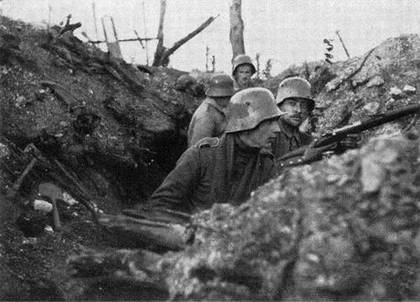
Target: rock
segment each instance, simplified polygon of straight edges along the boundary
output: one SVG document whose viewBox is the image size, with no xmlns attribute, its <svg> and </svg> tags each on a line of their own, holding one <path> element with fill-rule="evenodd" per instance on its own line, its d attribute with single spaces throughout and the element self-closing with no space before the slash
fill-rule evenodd
<svg viewBox="0 0 420 302">
<path fill-rule="evenodd" d="M 367 151 L 366 148 L 362 149 L 361 154 L 364 155 L 361 160 L 361 181 L 363 189 L 363 192 L 368 193 L 376 192 L 381 186 L 385 178 L 388 168 L 397 158 L 402 150 L 402 146 L 404 146 L 404 141 L 400 139 L 393 140 L 391 139 L 373 139 L 374 151 L 372 152 Z"/>
<path fill-rule="evenodd" d="M 0 143 L 0 159 L 2 159 L 8 156 L 9 156 L 10 152 L 8 146 L 2 143 Z"/>
<path fill-rule="evenodd" d="M 79 203 L 78 201 L 74 199 L 71 195 L 66 192 L 63 192 L 63 196 L 62 194 L 63 200 L 64 202 L 71 206 L 76 204 Z"/>
<path fill-rule="evenodd" d="M 400 99 L 404 97 L 404 93 L 399 88 L 394 86 L 395 87 L 391 87 L 389 92 L 392 97 L 392 98 L 396 99 Z"/>
<path fill-rule="evenodd" d="M 380 104 L 377 102 L 369 102 L 371 103 L 367 103 L 363 108 L 365 110 L 370 114 L 372 115 L 377 113 L 379 108 L 380 108 Z"/>
<path fill-rule="evenodd" d="M 53 205 L 47 201 L 39 199 L 35 199 L 33 203 L 33 206 L 35 210 L 38 210 L 42 212 L 47 213 L 51 212 L 53 209 Z"/>
<path fill-rule="evenodd" d="M 403 88 L 404 93 L 406 93 L 408 95 L 415 94 L 416 92 L 416 88 L 410 85 L 405 85 Z"/>
<path fill-rule="evenodd" d="M 381 76 L 377 75 L 375 76 L 369 80 L 369 81 L 366 85 L 367 88 L 378 86 L 380 86 L 384 84 L 385 82 L 383 78 Z"/>
<path fill-rule="evenodd" d="M 28 103 L 27 99 L 23 96 L 19 96 L 16 98 L 15 105 L 15 106 L 20 108 L 24 106 Z"/>
<path fill-rule="evenodd" d="M 397 87 L 403 87 L 408 83 L 418 83 L 418 72 L 411 67 L 418 65 L 418 52 L 420 48 L 420 38 L 416 35 L 402 35 L 402 36 L 388 39 L 370 51 L 359 57 L 350 59 L 344 62 L 333 63 L 329 68 L 334 76 L 315 97 L 318 107 L 327 107 L 318 120 L 317 129 L 324 131 L 335 128 L 339 122 L 345 118 L 345 111 L 342 107 L 348 107 L 352 113 L 349 123 L 366 118 L 370 112 L 361 109 L 370 102 L 379 102 L 378 113 L 415 102 L 406 97 L 410 94 Z M 389 91 L 389 95 L 384 94 Z"/>
</svg>

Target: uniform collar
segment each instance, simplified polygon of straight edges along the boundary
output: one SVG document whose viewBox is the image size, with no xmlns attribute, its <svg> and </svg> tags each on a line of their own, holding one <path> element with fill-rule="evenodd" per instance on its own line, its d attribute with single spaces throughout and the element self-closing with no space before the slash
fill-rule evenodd
<svg viewBox="0 0 420 302">
<path fill-rule="evenodd" d="M 281 133 L 283 133 L 288 139 L 299 136 L 299 129 L 296 127 L 290 125 L 285 122 L 280 118 L 278 123 Z"/>
<path fill-rule="evenodd" d="M 207 97 L 205 100 L 205 102 L 209 105 L 213 107 L 217 110 L 223 113 L 224 114 L 226 114 L 227 108 L 223 107 L 215 101 L 216 100 L 210 97 Z"/>
<path fill-rule="evenodd" d="M 261 153 L 259 154 L 267 155 L 273 157 L 271 150 L 257 148 L 253 148 L 246 145 L 239 139 L 239 135 L 236 135 L 234 138 L 235 146 L 237 147 L 236 150 L 237 150 L 239 154 L 243 155 L 248 154 L 256 154 Z"/>
</svg>

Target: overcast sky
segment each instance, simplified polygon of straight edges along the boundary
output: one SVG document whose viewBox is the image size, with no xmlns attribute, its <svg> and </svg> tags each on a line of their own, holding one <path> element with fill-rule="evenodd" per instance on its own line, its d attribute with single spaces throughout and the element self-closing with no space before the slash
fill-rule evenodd
<svg viewBox="0 0 420 302">
<path fill-rule="evenodd" d="M 408 0 L 242 0 L 242 12 L 245 25 L 245 47 L 248 54 L 253 57 L 260 52 L 262 64 L 268 59 L 274 59 L 273 73 L 279 72 L 291 64 L 299 64 L 303 62 L 323 59 L 325 46 L 322 41 L 325 37 L 334 39 L 334 60 L 346 59 L 345 54 L 334 31 L 339 30 L 352 56 L 358 56 L 390 37 L 395 37 L 405 33 L 420 33 L 420 1 Z M 133 29 L 137 30 L 140 36 L 145 36 L 144 20 L 147 25 L 147 36 L 156 36 L 159 13 L 159 0 L 2 0 L 2 13 L 13 18 L 40 24 L 49 20 L 48 6 L 52 7 L 50 20 L 53 24 L 65 20 L 65 16 L 71 13 L 73 22 L 82 22 L 82 28 L 75 31 L 78 37 L 83 30 L 93 39 L 103 39 L 100 18 L 107 15 L 113 17 L 116 24 L 119 38 L 135 38 Z M 211 16 L 220 15 L 209 27 L 178 50 L 171 58 L 171 66 L 180 69 L 188 71 L 195 68 L 205 70 L 205 49 L 208 44 L 211 54 L 216 55 L 216 69 L 230 72 L 231 49 L 229 41 L 229 10 L 230 0 L 167 0 L 167 6 L 165 24 L 165 46 L 169 47 L 175 42 L 190 32 Z M 137 42 L 122 43 L 122 51 L 125 59 L 130 62 L 146 63 L 145 52 Z M 97 37 L 93 18 L 92 4 L 95 2 L 98 32 Z M 155 43 L 149 43 L 149 52 L 152 59 L 155 48 Z M 145 9 L 145 20 L 143 16 L 143 2 Z"/>
</svg>

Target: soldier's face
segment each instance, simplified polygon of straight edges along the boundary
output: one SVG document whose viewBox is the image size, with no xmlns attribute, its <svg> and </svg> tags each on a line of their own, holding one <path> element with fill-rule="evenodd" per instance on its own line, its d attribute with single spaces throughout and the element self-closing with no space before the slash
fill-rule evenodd
<svg viewBox="0 0 420 302">
<path fill-rule="evenodd" d="M 242 86 L 248 86 L 252 75 L 252 68 L 250 65 L 244 64 L 246 65 L 241 65 L 238 67 L 237 68 L 235 72 L 235 78 L 239 85 Z"/>
<path fill-rule="evenodd" d="M 280 110 L 285 113 L 287 113 L 280 118 L 286 123 L 295 127 L 299 127 L 300 125 L 308 116 L 310 114 L 309 105 L 307 101 L 303 99 L 293 98 L 284 101 L 279 107 Z"/>
<path fill-rule="evenodd" d="M 227 107 L 229 103 L 231 97 L 229 96 L 225 96 L 227 97 L 214 97 L 214 99 L 219 105 L 223 107 Z"/>
<path fill-rule="evenodd" d="M 241 140 L 248 146 L 253 148 L 257 148 L 270 150 L 271 146 L 275 139 L 278 132 L 280 132 L 280 129 L 278 125 L 277 119 L 265 121 L 259 124 L 257 128 L 240 134 Z"/>
</svg>

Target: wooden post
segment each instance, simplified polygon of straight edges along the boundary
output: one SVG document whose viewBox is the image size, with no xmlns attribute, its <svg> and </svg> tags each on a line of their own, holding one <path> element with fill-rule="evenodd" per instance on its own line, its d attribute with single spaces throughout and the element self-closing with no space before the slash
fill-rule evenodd
<svg viewBox="0 0 420 302">
<path fill-rule="evenodd" d="M 341 36 L 339 30 L 337 30 L 336 33 L 344 50 L 348 58 L 350 58 L 350 55 L 344 43 L 344 41 L 343 41 Z"/>
<path fill-rule="evenodd" d="M 210 47 L 206 46 L 206 54 L 205 52 L 206 60 L 205 64 L 206 70 L 207 73 L 209 70 L 208 61 L 209 63 L 209 48 Z"/>
<path fill-rule="evenodd" d="M 113 18 L 114 17 L 110 17 L 111 22 L 113 30 L 114 35 L 116 42 L 118 42 L 118 38 L 116 29 L 115 24 Z"/>
<path fill-rule="evenodd" d="M 51 23 L 52 8 L 51 5 L 48 5 L 48 18 L 47 31 L 49 31 Z"/>
<path fill-rule="evenodd" d="M 92 2 L 92 8 L 93 16 L 94 24 L 95 28 L 96 40 L 99 40 L 98 33 L 97 23 L 96 12 L 95 2 Z"/>
<path fill-rule="evenodd" d="M 143 0 L 142 4 L 143 8 L 143 17 L 144 33 L 144 37 L 147 37 L 147 27 L 145 17 L 146 16 L 145 9 L 145 5 Z M 148 40 L 145 41 L 146 59 L 146 63 L 148 67 L 149 65 L 149 59 L 148 44 Z"/>
<path fill-rule="evenodd" d="M 136 30 L 133 30 L 142 48 L 145 49 L 145 47 L 142 41 L 142 40 L 138 34 Z"/>
<path fill-rule="evenodd" d="M 260 78 L 260 55 L 258 52 L 256 55 L 256 68 L 257 78 Z"/>
<path fill-rule="evenodd" d="M 232 48 L 233 56 L 232 61 L 237 55 L 245 53 L 244 38 L 243 34 L 244 30 L 244 24 L 241 15 L 241 0 L 232 0 L 232 4 L 230 7 L 230 40 Z"/>
<path fill-rule="evenodd" d="M 154 56 L 154 59 L 153 66 L 157 66 L 162 65 L 161 58 L 162 58 L 165 51 L 165 49 L 163 45 L 164 35 L 163 31 L 164 25 L 164 21 L 166 10 L 166 0 L 160 0 L 160 13 L 158 30 L 157 35 L 158 42 Z"/>
<path fill-rule="evenodd" d="M 108 38 L 106 29 L 105 24 L 104 18 L 101 18 L 102 22 L 103 29 L 105 38 L 107 45 L 109 53 L 113 56 L 117 58 L 122 58 L 121 50 L 119 44 L 119 42 L 117 34 L 115 25 L 112 17 L 110 17 L 111 25 L 113 29 L 113 32 L 115 40 L 111 42 Z"/>
<path fill-rule="evenodd" d="M 101 19 L 102 29 L 103 27 L 103 32 L 105 40 L 105 41 L 108 45 L 108 39 L 106 30 L 103 16 Z"/>
</svg>

